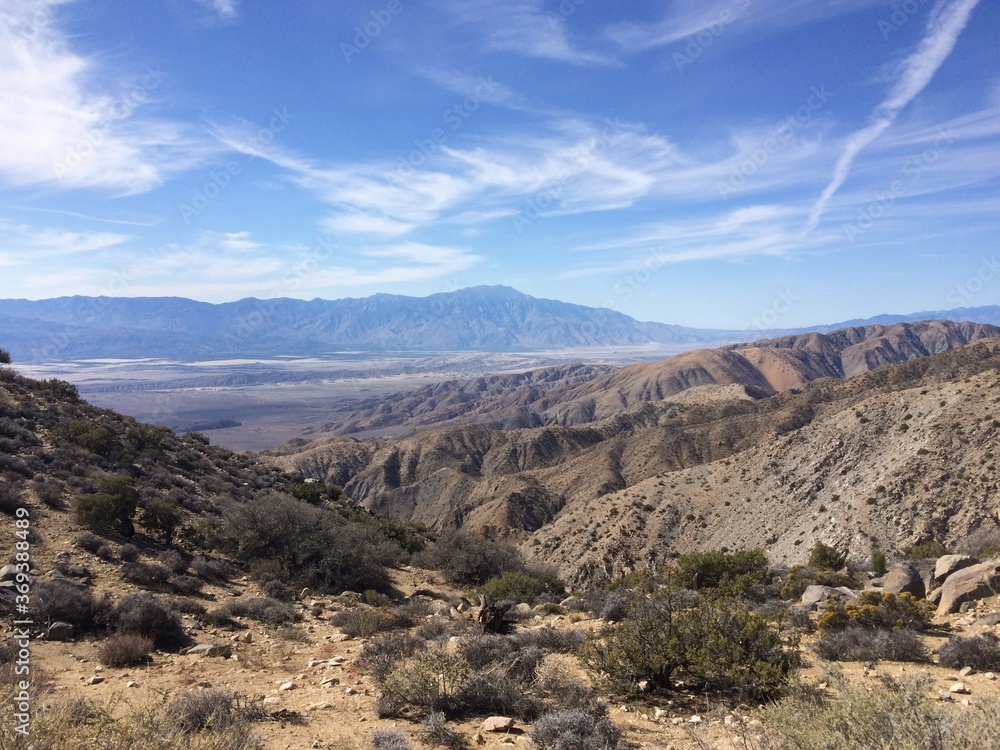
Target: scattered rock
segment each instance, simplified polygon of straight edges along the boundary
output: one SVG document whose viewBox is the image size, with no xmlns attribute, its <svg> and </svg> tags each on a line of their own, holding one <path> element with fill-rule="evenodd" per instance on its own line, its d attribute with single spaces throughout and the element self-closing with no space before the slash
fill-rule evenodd
<svg viewBox="0 0 1000 750">
<path fill-rule="evenodd" d="M 262 705 L 266 707 L 271 707 L 276 706 L 280 704 L 280 698 L 276 696 L 268 696 L 263 699 Z"/>
<path fill-rule="evenodd" d="M 1000 586 L 1000 561 L 993 560 L 987 562 L 967 567 L 949 575 L 942 586 L 942 590 L 937 611 L 938 616 L 955 613 L 964 602 L 982 599 L 993 595 Z"/>
<path fill-rule="evenodd" d="M 139 682 L 133 681 L 129 681 L 126 686 L 128 688 L 139 688 L 140 686 Z"/>
<path fill-rule="evenodd" d="M 953 695 L 957 694 L 966 695 L 970 694 L 971 692 L 964 682 L 954 682 L 949 688 L 949 693 Z"/>
<path fill-rule="evenodd" d="M 483 723 L 481 729 L 486 732 L 501 732 L 508 731 L 514 728 L 515 721 L 512 717 L 493 716 L 486 719 Z"/>
<path fill-rule="evenodd" d="M 693 715 L 688 721 L 688 723 L 696 725 L 703 723 L 703 718 L 699 715 Z"/>
<path fill-rule="evenodd" d="M 654 711 L 654 718 L 657 719 L 665 718 L 669 713 L 666 709 L 656 708 Z"/>
<path fill-rule="evenodd" d="M 957 554 L 951 554 L 940 557 L 935 565 L 934 572 L 934 581 L 935 585 L 940 586 L 949 576 L 958 571 L 980 563 L 981 561 L 973 556 Z"/>
<path fill-rule="evenodd" d="M 279 690 L 282 691 L 291 691 L 297 689 L 298 686 L 293 681 L 289 681 L 280 685 Z"/>
<path fill-rule="evenodd" d="M 199 644 L 188 649 L 183 652 L 188 655 L 198 655 L 206 657 L 216 657 L 229 658 L 232 654 L 232 648 L 230 644 L 210 643 L 212 644 Z"/>
<path fill-rule="evenodd" d="M 969 676 L 975 674 L 975 670 L 972 666 L 968 666 L 959 671 L 959 676 L 964 678 Z"/>
<path fill-rule="evenodd" d="M 883 586 L 884 591 L 897 594 L 908 593 L 919 599 L 924 598 L 926 594 L 924 582 L 920 572 L 913 566 L 902 563 L 896 563 L 891 566 L 884 579 Z"/>
<path fill-rule="evenodd" d="M 49 641 L 64 642 L 72 640 L 74 633 L 74 629 L 72 624 L 61 621 L 58 621 L 51 624 L 46 632 L 46 636 Z"/>
<path fill-rule="evenodd" d="M 99 684 L 103 682 L 105 678 L 98 675 L 94 675 L 85 681 L 85 684 L 91 685 L 95 685 Z"/>
<path fill-rule="evenodd" d="M 822 585 L 815 584 L 807 587 L 804 592 L 801 598 L 801 604 L 808 609 L 813 609 L 825 604 L 830 597 L 853 601 L 857 599 L 857 593 L 845 587 L 834 588 Z"/>
</svg>

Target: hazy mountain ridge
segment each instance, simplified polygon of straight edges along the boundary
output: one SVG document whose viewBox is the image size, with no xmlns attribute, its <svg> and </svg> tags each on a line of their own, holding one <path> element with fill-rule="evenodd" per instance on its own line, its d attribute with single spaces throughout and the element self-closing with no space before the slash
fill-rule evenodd
<svg viewBox="0 0 1000 750">
<path fill-rule="evenodd" d="M 570 366 L 538 370 L 514 376 L 495 376 L 442 383 L 402 393 L 338 405 L 330 420 L 310 431 L 349 434 L 374 431 L 391 433 L 458 423 L 478 423 L 497 428 L 532 427 L 555 424 L 576 425 L 610 417 L 635 404 L 671 397 L 692 387 L 710 385 L 741 385 L 757 398 L 800 387 L 820 377 L 851 377 L 886 364 L 898 363 L 934 354 L 987 337 L 1000 337 L 1000 328 L 979 324 L 933 321 L 920 323 L 849 328 L 828 334 L 810 333 L 687 352 L 655 362 L 612 368 Z"/>
<path fill-rule="evenodd" d="M 571 579 L 617 573 L 665 558 L 666 553 L 718 547 L 767 546 L 777 557 L 800 562 L 814 536 L 864 554 L 873 540 L 892 547 L 931 537 L 948 543 L 996 520 L 990 498 L 1000 486 L 1000 475 L 991 447 L 1000 436 L 992 411 L 1000 398 L 1000 340 L 988 339 L 939 354 L 883 367 L 848 380 L 825 379 L 767 398 L 708 399 L 704 402 L 643 402 L 593 424 L 499 431 L 476 425 L 436 430 L 401 439 L 363 442 L 343 437 L 291 445 L 270 454 L 273 462 L 339 483 L 360 504 L 440 529 L 466 527 L 513 534 L 533 556 L 556 562 Z"/>
<path fill-rule="evenodd" d="M 712 344 L 811 331 L 828 332 L 847 324 L 823 325 L 805 329 L 760 331 L 703 329 L 636 320 L 619 312 L 533 297 L 504 286 L 480 286 L 420 298 L 388 294 L 334 300 L 248 299 L 214 305 L 183 298 L 67 297 L 36 301 L 17 299 L 0 300 L 0 330 L 4 331 L 5 345 L 18 361 L 153 357 L 187 359 L 237 356 L 306 355 L 348 349 L 371 351 L 518 351 L 581 347 L 662 344 Z M 948 319 L 1000 324 L 1000 306 L 888 316 L 850 323 L 863 326 L 931 319 Z"/>
</svg>

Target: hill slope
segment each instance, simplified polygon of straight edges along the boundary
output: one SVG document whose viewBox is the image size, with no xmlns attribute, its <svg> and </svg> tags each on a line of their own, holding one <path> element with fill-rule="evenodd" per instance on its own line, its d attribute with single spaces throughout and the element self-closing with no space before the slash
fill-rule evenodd
<svg viewBox="0 0 1000 750">
<path fill-rule="evenodd" d="M 695 398 L 640 402 L 589 424 L 500 431 L 478 425 L 444 428 L 401 439 L 362 442 L 343 437 L 296 444 L 271 454 L 271 460 L 343 485 L 348 495 L 365 506 L 441 529 L 467 527 L 514 534 L 533 556 L 557 562 L 570 579 L 615 573 L 664 558 L 669 553 L 714 546 L 768 546 L 777 560 L 802 561 L 814 537 L 849 546 L 854 554 L 866 554 L 873 538 L 891 547 L 931 537 L 953 543 L 983 525 L 995 525 L 994 495 L 1000 482 L 992 447 L 1000 435 L 993 413 L 1000 398 L 1000 339 L 986 339 L 968 346 L 874 370 L 847 380 L 823 378 L 798 389 L 756 400 L 730 389 L 701 402 Z M 888 346 L 875 341 L 849 361 L 852 367 L 884 355 Z M 808 339 L 807 345 L 827 345 L 822 339 Z M 737 350 L 717 354 L 721 362 Z M 773 352 L 802 350 L 774 347 Z"/>
<path fill-rule="evenodd" d="M 619 368 L 575 365 L 543 369 L 516 375 L 500 375 L 435 384 L 393 395 L 334 405 L 330 419 L 312 429 L 312 434 L 330 432 L 341 434 L 376 431 L 386 434 L 400 434 L 421 428 L 475 422 L 496 428 L 535 427 L 554 424 L 573 425 L 611 417 L 626 408 L 642 402 L 662 400 L 698 385 L 744 385 L 756 398 L 803 386 L 818 377 L 852 377 L 885 364 L 898 363 L 948 350 L 983 338 L 1000 337 L 1000 328 L 980 324 L 927 321 L 918 323 L 850 328 L 826 334 L 810 333 L 728 346 L 721 349 L 695 350 L 658 361 Z"/>
</svg>

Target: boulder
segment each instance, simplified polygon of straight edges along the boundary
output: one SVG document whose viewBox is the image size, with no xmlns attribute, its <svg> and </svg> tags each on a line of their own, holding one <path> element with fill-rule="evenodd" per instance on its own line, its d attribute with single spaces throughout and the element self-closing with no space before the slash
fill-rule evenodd
<svg viewBox="0 0 1000 750">
<path fill-rule="evenodd" d="M 16 578 L 17 572 L 17 567 L 13 564 L 8 564 L 0 568 L 0 581 L 12 581 Z"/>
<path fill-rule="evenodd" d="M 586 608 L 586 603 L 581 597 L 573 595 L 566 598 L 560 602 L 560 606 L 571 612 L 582 611 Z"/>
<path fill-rule="evenodd" d="M 925 598 L 926 591 L 923 579 L 919 571 L 911 565 L 900 563 L 895 563 L 890 568 L 884 578 L 883 587 L 884 591 L 895 594 L 908 593 L 919 599 Z"/>
<path fill-rule="evenodd" d="M 208 657 L 214 657 L 229 658 L 232 654 L 232 648 L 230 644 L 221 644 L 213 643 L 211 644 L 200 644 L 190 648 L 183 652 L 189 655 L 198 655 Z"/>
<path fill-rule="evenodd" d="M 836 588 L 815 584 L 807 587 L 802 596 L 801 600 L 801 604 L 808 609 L 816 609 L 824 605 L 832 597 L 852 601 L 857 599 L 857 593 L 845 587 Z"/>
<path fill-rule="evenodd" d="M 949 576 L 958 571 L 980 563 L 981 561 L 973 556 L 956 554 L 940 556 L 935 565 L 934 572 L 934 581 L 935 585 L 941 585 Z"/>
<path fill-rule="evenodd" d="M 514 728 L 515 722 L 514 718 L 499 716 L 493 716 L 488 718 L 483 722 L 482 731 L 493 732 L 505 732 Z"/>
<path fill-rule="evenodd" d="M 51 623 L 46 633 L 46 638 L 50 641 L 66 642 L 72 640 L 74 633 L 74 629 L 72 624 L 61 621 Z"/>
<path fill-rule="evenodd" d="M 970 566 L 949 575 L 942 586 L 937 612 L 938 616 L 957 612 L 963 602 L 982 599 L 994 595 L 1000 586 L 1000 560 L 993 560 Z"/>
</svg>

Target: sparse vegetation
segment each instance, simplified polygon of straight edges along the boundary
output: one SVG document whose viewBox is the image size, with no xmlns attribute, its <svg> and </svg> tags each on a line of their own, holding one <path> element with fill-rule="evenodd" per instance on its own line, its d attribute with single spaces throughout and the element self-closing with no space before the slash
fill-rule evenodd
<svg viewBox="0 0 1000 750">
<path fill-rule="evenodd" d="M 847 552 L 826 544 L 821 541 L 817 540 L 810 550 L 808 562 L 809 566 L 818 570 L 833 571 L 838 571 L 845 567 L 847 559 Z"/>
<path fill-rule="evenodd" d="M 926 602 L 917 599 L 909 593 L 896 594 L 882 591 L 871 590 L 860 592 L 856 601 L 847 601 L 830 598 L 818 621 L 819 628 L 825 631 L 842 629 L 855 626 L 866 628 L 925 630 L 929 625 L 933 610 Z"/>
<path fill-rule="evenodd" d="M 969 667 L 983 671 L 993 671 L 1000 670 L 1000 639 L 994 633 L 984 633 L 979 635 L 969 636 L 952 636 L 938 651 L 940 662 L 943 666 L 959 669 Z"/>
<path fill-rule="evenodd" d="M 927 650 L 920 635 L 906 628 L 896 629 L 872 628 L 854 625 L 843 629 L 824 632 L 821 638 L 815 645 L 815 651 L 821 657 L 830 661 L 852 661 L 875 662 L 886 660 L 895 661 L 924 662 L 928 660 Z"/>
<path fill-rule="evenodd" d="M 428 568 L 441 570 L 452 583 L 481 585 L 489 580 L 511 572 L 522 571 L 524 567 L 523 560 L 515 548 L 507 543 L 494 541 L 470 532 L 460 531 L 444 535 L 417 556 L 415 563 Z"/>
<path fill-rule="evenodd" d="M 675 583 L 691 589 L 722 589 L 738 593 L 744 593 L 756 585 L 766 584 L 770 579 L 768 558 L 765 552 L 760 548 L 730 552 L 714 551 L 687 553 L 676 560 Z"/>
<path fill-rule="evenodd" d="M 144 636 L 132 634 L 118 634 L 111 636 L 100 643 L 98 647 L 98 658 L 102 664 L 115 668 L 141 666 L 149 663 L 149 654 L 154 645 L 152 640 Z"/>
</svg>

